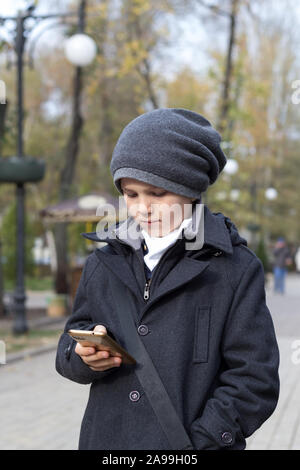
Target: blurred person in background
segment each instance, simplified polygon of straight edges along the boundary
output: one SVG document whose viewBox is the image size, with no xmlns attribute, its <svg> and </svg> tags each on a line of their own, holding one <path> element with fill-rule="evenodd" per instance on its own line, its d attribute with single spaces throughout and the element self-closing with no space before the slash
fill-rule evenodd
<svg viewBox="0 0 300 470">
<path fill-rule="evenodd" d="M 284 238 L 280 236 L 277 241 L 273 250 L 274 264 L 273 262 L 274 285 L 274 292 L 278 292 L 282 294 L 286 293 L 285 292 L 285 280 L 287 272 L 287 266 L 291 265 L 292 261 L 290 251 L 288 247 Z"/>
</svg>

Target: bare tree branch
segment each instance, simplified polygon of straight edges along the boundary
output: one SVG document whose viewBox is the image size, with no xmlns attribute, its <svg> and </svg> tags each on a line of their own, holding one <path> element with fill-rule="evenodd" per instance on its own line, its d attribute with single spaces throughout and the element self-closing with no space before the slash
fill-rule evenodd
<svg viewBox="0 0 300 470">
<path fill-rule="evenodd" d="M 231 8 L 230 21 L 229 38 L 227 50 L 226 61 L 225 74 L 223 82 L 220 112 L 217 127 L 218 131 L 222 134 L 227 126 L 227 121 L 230 108 L 230 92 L 232 87 L 233 67 L 233 50 L 235 46 L 236 42 L 236 31 L 237 23 L 238 11 L 240 0 L 231 0 Z"/>
<path fill-rule="evenodd" d="M 137 69 L 138 71 L 145 81 L 149 97 L 154 109 L 155 109 L 159 107 L 157 98 L 154 91 L 153 84 L 151 78 L 151 69 L 149 60 L 146 57 L 140 65 L 139 63 Z M 143 63 L 144 69 L 142 66 Z"/>
<path fill-rule="evenodd" d="M 225 10 L 221 9 L 218 5 L 214 4 L 208 4 L 204 1 L 202 0 L 198 0 L 198 3 L 202 6 L 209 9 L 214 13 L 221 15 L 228 17 L 227 18 L 231 16 L 231 13 Z"/>
<path fill-rule="evenodd" d="M 156 96 L 152 80 L 151 67 L 151 62 L 149 57 L 152 47 L 147 41 L 145 41 L 143 28 L 140 23 L 140 18 L 136 16 L 131 25 L 133 29 L 134 35 L 137 38 L 143 43 L 144 48 L 148 55 L 148 56 L 143 59 L 141 63 L 137 64 L 136 69 L 145 82 L 147 91 L 151 102 L 154 109 L 159 108 L 158 100 Z M 128 31 L 130 37 L 130 31 Z"/>
<path fill-rule="evenodd" d="M 257 22 L 257 23 L 261 21 L 260 17 L 256 14 L 254 13 L 253 8 L 253 3 L 252 6 L 250 0 L 245 0 L 245 7 L 249 15 L 253 20 Z"/>
</svg>

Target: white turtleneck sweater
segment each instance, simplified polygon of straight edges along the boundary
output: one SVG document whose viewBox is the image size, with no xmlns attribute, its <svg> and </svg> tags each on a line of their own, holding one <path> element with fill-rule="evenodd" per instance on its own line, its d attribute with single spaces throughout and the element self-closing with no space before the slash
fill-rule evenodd
<svg viewBox="0 0 300 470">
<path fill-rule="evenodd" d="M 144 257 L 144 261 L 150 270 L 152 271 L 155 267 L 164 253 L 169 247 L 175 243 L 179 236 L 183 228 L 187 226 L 191 221 L 193 217 L 183 219 L 181 225 L 166 235 L 162 237 L 150 237 L 147 231 L 141 228 L 141 232 L 145 240 L 148 249 L 148 253 Z"/>
</svg>

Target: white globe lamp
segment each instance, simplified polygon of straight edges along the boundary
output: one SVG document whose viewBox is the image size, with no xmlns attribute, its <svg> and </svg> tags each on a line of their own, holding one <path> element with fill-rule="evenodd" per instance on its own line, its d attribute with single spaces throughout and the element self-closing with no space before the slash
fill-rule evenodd
<svg viewBox="0 0 300 470">
<path fill-rule="evenodd" d="M 223 171 L 227 174 L 230 175 L 234 175 L 238 170 L 238 166 L 239 168 L 237 161 L 233 159 L 228 159 Z"/>
<path fill-rule="evenodd" d="M 270 187 L 271 188 L 267 188 L 265 192 L 265 195 L 268 200 L 274 200 L 276 199 L 278 195 L 278 191 L 274 188 Z"/>
<path fill-rule="evenodd" d="M 230 196 L 231 200 L 236 201 L 240 198 L 240 190 L 236 189 L 232 189 L 230 192 Z"/>
<path fill-rule="evenodd" d="M 96 43 L 92 38 L 85 34 L 76 34 L 65 40 L 64 45 L 64 49 L 67 60 L 76 66 L 81 67 L 89 65 L 94 59 L 96 55 L 97 49 Z"/>
</svg>

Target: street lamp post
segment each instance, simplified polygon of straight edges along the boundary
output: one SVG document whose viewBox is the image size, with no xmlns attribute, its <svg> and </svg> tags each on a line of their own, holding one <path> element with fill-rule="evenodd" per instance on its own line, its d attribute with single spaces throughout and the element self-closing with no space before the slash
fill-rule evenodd
<svg viewBox="0 0 300 470">
<path fill-rule="evenodd" d="M 27 31 L 25 25 L 25 21 L 29 18 L 34 19 L 38 23 L 43 20 L 51 18 L 64 18 L 78 16 L 78 32 L 83 33 L 85 17 L 86 0 L 81 0 L 78 13 L 55 14 L 43 15 L 33 15 L 34 6 L 29 8 L 24 12 L 19 11 L 17 17 L 0 17 L 0 24 L 4 24 L 7 21 L 15 21 L 16 25 L 15 44 L 15 51 L 17 58 L 17 124 L 17 129 L 18 133 L 17 140 L 17 160 L 26 159 L 24 155 L 23 134 L 24 108 L 23 105 L 23 90 L 24 86 L 23 79 L 23 70 L 24 62 L 23 58 L 24 52 L 24 48 L 27 37 Z M 16 334 L 21 334 L 28 331 L 25 304 L 26 299 L 24 278 L 25 266 L 25 181 L 13 180 L 9 177 L 6 181 L 3 176 L 2 182 L 16 182 L 16 192 L 17 210 L 16 214 L 17 224 L 17 245 L 16 249 L 17 259 L 16 288 L 13 296 L 14 302 L 14 321 L 13 332 Z M 93 59 L 91 52 L 89 52 L 90 60 Z M 29 178 L 28 181 L 34 181 Z M 3 168 L 6 162 L 3 163 Z"/>
<path fill-rule="evenodd" d="M 16 184 L 17 220 L 17 271 L 16 288 L 14 294 L 14 306 L 15 316 L 14 333 L 19 334 L 26 332 L 28 328 L 26 323 L 25 306 L 26 297 L 25 292 L 24 276 L 25 266 L 25 184 L 21 182 Z M 23 58 L 25 41 L 24 28 L 24 21 L 26 17 L 19 12 L 16 22 L 17 23 L 16 32 L 16 39 L 15 48 L 17 56 L 17 87 L 18 127 L 17 156 L 23 158 L 24 154 L 23 141 L 23 121 L 24 117 L 23 102 Z"/>
</svg>

